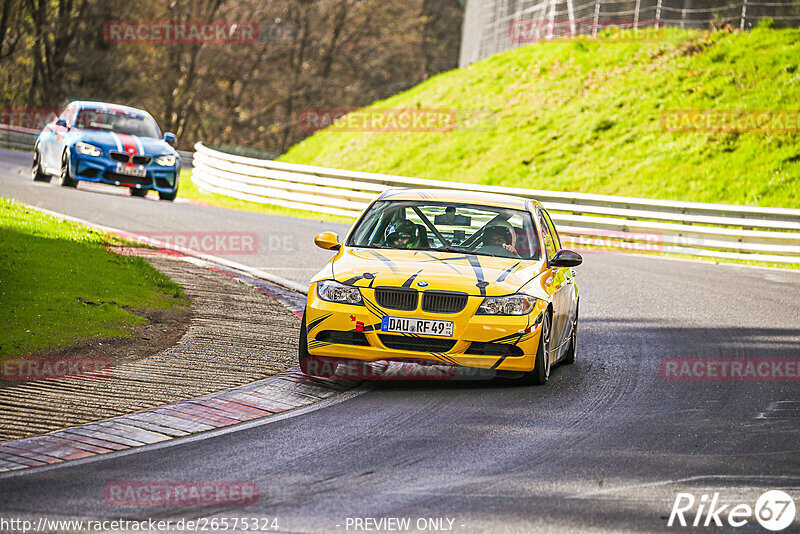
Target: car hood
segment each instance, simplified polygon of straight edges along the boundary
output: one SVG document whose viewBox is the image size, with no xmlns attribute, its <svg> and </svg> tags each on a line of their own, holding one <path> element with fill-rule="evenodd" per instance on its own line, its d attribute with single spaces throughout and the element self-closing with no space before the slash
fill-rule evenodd
<svg viewBox="0 0 800 534">
<path fill-rule="evenodd" d="M 171 154 L 177 154 L 174 148 L 163 140 L 153 138 L 128 135 L 116 135 L 109 132 L 90 130 L 81 130 L 75 140 L 92 144 L 106 150 L 119 150 L 120 145 L 124 149 L 126 145 L 134 147 L 138 155 L 157 156 Z"/>
<path fill-rule="evenodd" d="M 542 271 L 543 265 L 540 261 L 500 258 L 480 255 L 423 251 L 409 251 L 380 249 L 344 248 L 331 264 L 335 280 L 360 287 L 411 287 L 415 289 L 457 291 L 477 296 L 495 296 L 513 294 Z"/>
</svg>

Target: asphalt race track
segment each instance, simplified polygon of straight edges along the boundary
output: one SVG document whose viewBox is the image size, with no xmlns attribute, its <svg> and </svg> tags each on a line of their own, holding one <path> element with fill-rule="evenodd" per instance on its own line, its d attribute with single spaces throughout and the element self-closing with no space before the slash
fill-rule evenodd
<svg viewBox="0 0 800 534">
<path fill-rule="evenodd" d="M 556 369 L 545 387 L 522 387 L 506 382 L 375 383 L 363 394 L 295 415 L 192 440 L 176 440 L 168 444 L 0 477 L 0 515 L 17 517 L 142 518 L 256 517 L 277 519 L 281 532 L 354 532 L 355 518 L 412 518 L 445 518 L 455 532 L 679 532 L 692 530 L 666 524 L 678 493 L 718 495 L 720 503 L 753 505 L 765 490 L 782 489 L 797 497 L 800 487 L 800 380 L 665 380 L 661 365 L 665 358 L 774 360 L 800 357 L 800 273 L 605 253 L 587 254 L 577 272 L 582 295 L 577 364 Z M 0 195 L 105 225 L 138 232 L 256 232 L 260 245 L 258 254 L 222 256 L 304 284 L 331 255 L 313 246 L 313 236 L 324 228 L 344 233 L 345 227 L 202 206 L 128 197 L 127 190 L 80 185 L 77 191 L 30 181 L 28 154 L 0 151 Z M 106 504 L 103 491 L 108 482 L 127 481 L 253 481 L 259 486 L 258 502 L 242 507 L 123 507 Z M 704 529 L 715 532 L 755 532 L 760 526 L 752 517 L 747 526 Z M 797 520 L 786 532 L 799 531 Z M 685 515 L 692 522 L 696 507 Z"/>
</svg>

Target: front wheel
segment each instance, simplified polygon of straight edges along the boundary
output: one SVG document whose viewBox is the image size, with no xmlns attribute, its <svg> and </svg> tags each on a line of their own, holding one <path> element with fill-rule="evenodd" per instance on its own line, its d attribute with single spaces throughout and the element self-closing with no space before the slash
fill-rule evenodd
<svg viewBox="0 0 800 534">
<path fill-rule="evenodd" d="M 338 365 L 331 364 L 313 356 L 308 351 L 308 347 L 306 323 L 306 315 L 304 311 L 301 323 L 298 350 L 298 357 L 301 370 L 305 375 L 327 378 L 335 377 L 335 372 Z"/>
<path fill-rule="evenodd" d="M 574 363 L 576 354 L 577 342 L 578 316 L 578 304 L 576 304 L 575 316 L 572 325 L 572 331 L 569 344 L 569 347 L 562 360 L 562 363 L 569 365 Z"/>
<path fill-rule="evenodd" d="M 40 149 L 38 145 L 34 149 L 32 169 L 32 178 L 34 182 L 50 182 L 51 177 L 43 172 L 41 166 L 41 158 Z"/>
<path fill-rule="evenodd" d="M 78 184 L 78 180 L 71 177 L 69 166 L 69 155 L 67 151 L 65 151 L 62 156 L 62 161 L 60 177 L 60 185 L 64 187 L 76 188 Z"/>
<path fill-rule="evenodd" d="M 540 336 L 540 340 L 536 356 L 533 370 L 524 374 L 521 380 L 524 384 L 538 385 L 544 385 L 547 381 L 549 377 L 551 365 L 551 354 L 550 345 L 551 341 L 550 337 L 552 320 L 550 312 L 546 311 L 543 319 Z"/>
<path fill-rule="evenodd" d="M 160 200 L 165 201 L 169 201 L 171 202 L 175 200 L 177 196 L 177 190 L 171 193 L 159 192 L 158 191 L 159 198 Z"/>
</svg>

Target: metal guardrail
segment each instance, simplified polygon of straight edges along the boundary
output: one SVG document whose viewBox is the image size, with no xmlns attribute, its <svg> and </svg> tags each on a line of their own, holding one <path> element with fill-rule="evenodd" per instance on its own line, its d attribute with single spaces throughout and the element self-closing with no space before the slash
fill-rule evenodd
<svg viewBox="0 0 800 534">
<path fill-rule="evenodd" d="M 0 148 L 32 152 L 37 137 L 40 131 L 38 130 L 18 127 L 0 124 Z M 192 168 L 194 152 L 180 151 L 182 168 L 188 169 Z"/>
<path fill-rule="evenodd" d="M 511 195 L 539 199 L 551 213 L 565 242 L 582 248 L 625 249 L 633 251 L 674 253 L 705 257 L 783 263 L 800 263 L 800 209 L 777 208 L 686 202 L 467 184 L 333 169 L 249 158 L 218 152 L 199 143 L 195 147 L 195 167 L 191 178 L 201 190 L 243 200 L 347 217 L 356 217 L 377 194 L 391 188 L 409 188 L 452 189 Z"/>
<path fill-rule="evenodd" d="M 566 241 L 580 246 L 674 253 L 720 258 L 768 261 L 783 263 L 800 263 L 800 210 L 668 201 L 467 184 L 348 171 L 254 159 L 222 153 L 197 144 L 193 180 L 202 190 L 248 201 L 271 204 L 308 211 L 355 217 L 379 192 L 396 187 L 444 188 L 507 194 L 540 200 L 551 213 Z"/>
</svg>

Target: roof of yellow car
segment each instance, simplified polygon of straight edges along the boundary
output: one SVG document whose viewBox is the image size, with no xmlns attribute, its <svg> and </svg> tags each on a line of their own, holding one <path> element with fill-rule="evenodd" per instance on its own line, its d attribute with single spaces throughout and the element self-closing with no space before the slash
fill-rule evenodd
<svg viewBox="0 0 800 534">
<path fill-rule="evenodd" d="M 526 210 L 528 201 L 534 205 L 539 204 L 537 200 L 504 195 L 470 191 L 443 189 L 393 189 L 385 192 L 380 196 L 378 200 L 421 200 L 439 202 L 448 202 L 481 205 Z"/>
</svg>

